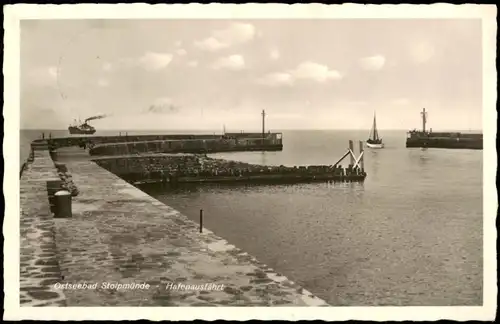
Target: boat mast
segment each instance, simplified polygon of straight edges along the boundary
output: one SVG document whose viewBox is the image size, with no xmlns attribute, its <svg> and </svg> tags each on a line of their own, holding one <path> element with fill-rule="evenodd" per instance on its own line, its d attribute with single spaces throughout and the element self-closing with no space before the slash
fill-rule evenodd
<svg viewBox="0 0 500 324">
<path fill-rule="evenodd" d="M 378 134 L 376 126 L 376 113 L 374 112 L 373 129 L 373 139 L 374 141 L 378 140 Z"/>
</svg>

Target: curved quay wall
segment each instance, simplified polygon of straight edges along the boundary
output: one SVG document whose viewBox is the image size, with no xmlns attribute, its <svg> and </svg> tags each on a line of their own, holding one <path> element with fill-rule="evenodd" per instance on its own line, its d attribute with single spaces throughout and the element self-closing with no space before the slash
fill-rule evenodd
<svg viewBox="0 0 500 324">
<path fill-rule="evenodd" d="M 48 204 L 46 182 L 59 178 L 46 146 L 38 142 L 33 161 L 25 169 L 21 177 L 21 306 L 237 306 L 328 306 L 325 302 L 246 253 L 231 245 L 207 229 L 199 233 L 199 226 L 177 211 L 156 200 L 90 160 L 77 158 L 66 161 L 66 165 L 80 194 L 73 198 L 72 218 L 61 219 L 53 217 Z M 168 283 L 198 285 L 209 284 L 224 285 L 222 290 L 200 290 L 164 289 Z M 104 282 L 113 283 L 143 283 L 150 285 L 148 289 L 123 290 L 101 286 Z M 62 284 L 85 283 L 98 283 L 97 289 L 72 289 L 63 291 L 54 288 L 56 282 Z M 74 148 L 62 148 L 66 156 L 82 149 Z"/>
</svg>

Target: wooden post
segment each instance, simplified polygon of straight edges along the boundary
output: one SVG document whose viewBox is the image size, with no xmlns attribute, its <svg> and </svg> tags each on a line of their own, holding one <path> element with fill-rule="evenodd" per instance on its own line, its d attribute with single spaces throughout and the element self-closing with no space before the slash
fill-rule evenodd
<svg viewBox="0 0 500 324">
<path fill-rule="evenodd" d="M 354 148 L 353 141 L 351 140 L 349 140 L 349 147 L 350 151 L 354 152 Z M 353 166 L 354 164 L 354 158 L 351 154 L 350 156 L 350 165 Z"/>
<path fill-rule="evenodd" d="M 203 227 L 203 209 L 200 209 L 200 225 L 199 229 L 200 233 L 202 233 Z"/>
<path fill-rule="evenodd" d="M 265 117 L 266 115 L 265 110 L 262 110 L 262 144 L 264 144 L 265 134 Z"/>
<path fill-rule="evenodd" d="M 337 167 L 337 166 L 346 156 L 350 154 L 350 153 L 348 150 L 333 166 L 333 167 Z"/>
<path fill-rule="evenodd" d="M 362 154 L 363 152 L 363 142 L 361 141 L 359 141 L 359 152 L 361 156 L 360 161 L 360 162 L 361 171 L 364 171 L 364 154 Z"/>
</svg>

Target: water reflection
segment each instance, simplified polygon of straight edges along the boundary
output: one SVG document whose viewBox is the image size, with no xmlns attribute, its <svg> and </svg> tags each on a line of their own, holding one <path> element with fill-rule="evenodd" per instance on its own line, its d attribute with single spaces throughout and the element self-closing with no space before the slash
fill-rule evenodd
<svg viewBox="0 0 500 324">
<path fill-rule="evenodd" d="M 175 194 L 183 194 L 187 193 L 192 194 L 199 194 L 203 191 L 202 187 L 192 184 L 180 184 L 176 186 L 172 186 L 168 184 L 158 183 L 152 183 L 148 184 L 139 184 L 135 186 L 145 192 L 153 194 L 151 195 L 158 194 L 166 193 Z"/>
<path fill-rule="evenodd" d="M 377 177 L 379 169 L 379 152 L 376 150 L 371 150 L 370 153 L 370 158 L 371 172 L 370 176 L 373 176 L 376 180 L 377 178 Z"/>
<path fill-rule="evenodd" d="M 419 166 L 424 166 L 428 163 L 429 159 L 429 156 L 424 154 L 420 154 L 418 161 L 419 161 Z M 426 152 L 422 150 L 421 153 L 428 153 Z"/>
<path fill-rule="evenodd" d="M 263 165 L 267 165 L 267 156 L 266 152 L 261 152 L 260 158 L 260 162 L 259 164 Z"/>
<path fill-rule="evenodd" d="M 249 192 L 261 191 L 286 192 L 308 191 L 317 193 L 324 192 L 331 190 L 343 190 L 360 192 L 364 191 L 364 184 L 361 182 L 340 182 L 331 181 L 327 182 L 304 183 L 296 184 L 285 184 L 255 183 L 242 184 L 240 183 L 209 183 L 205 184 L 187 183 L 178 184 L 174 186 L 167 184 L 156 183 L 144 184 L 140 184 L 136 185 L 139 189 L 152 195 L 165 193 L 174 194 L 196 194 L 200 195 L 207 192 L 218 193 L 223 193 L 228 191 Z"/>
<path fill-rule="evenodd" d="M 362 182 L 338 182 L 331 181 L 324 183 L 324 185 L 327 189 L 338 189 L 338 188 L 354 190 L 364 190 L 364 183 Z"/>
<path fill-rule="evenodd" d="M 411 149 L 408 151 L 408 155 L 410 162 L 414 163 L 415 161 L 420 166 L 426 166 L 431 160 L 432 151 L 430 151 L 426 148 L 422 148 L 420 149 Z"/>
</svg>

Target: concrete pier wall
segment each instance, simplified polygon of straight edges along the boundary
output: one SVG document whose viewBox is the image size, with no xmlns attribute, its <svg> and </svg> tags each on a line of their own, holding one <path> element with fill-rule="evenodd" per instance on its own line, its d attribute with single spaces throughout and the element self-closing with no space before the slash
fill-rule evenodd
<svg viewBox="0 0 500 324">
<path fill-rule="evenodd" d="M 57 147 L 65 147 L 78 145 L 82 140 L 91 142 L 97 144 L 115 143 L 148 141 L 163 140 L 171 140 L 194 139 L 213 139 L 220 138 L 221 135 L 185 135 L 181 134 L 177 135 L 176 134 L 158 135 L 127 135 L 122 135 L 108 136 L 86 135 L 77 135 L 66 137 L 56 138 L 58 137 L 50 138 L 50 141 Z M 35 144 L 49 140 L 46 134 L 44 139 L 38 139 L 34 141 Z"/>
<path fill-rule="evenodd" d="M 441 148 L 452 149 L 468 149 L 483 150 L 483 143 L 482 139 L 466 138 L 446 138 L 430 137 L 428 138 L 408 138 L 406 142 L 406 147 L 410 148 L 413 147 Z"/>
<path fill-rule="evenodd" d="M 143 153 L 208 153 L 223 152 L 246 151 L 278 151 L 282 150 L 282 146 L 279 142 L 272 140 L 264 140 L 257 138 L 247 138 L 245 139 L 209 139 L 163 140 L 136 142 L 105 144 L 98 144 L 90 150 L 90 154 L 100 156 L 121 155 Z"/>
<path fill-rule="evenodd" d="M 406 148 L 417 147 L 438 148 L 455 149 L 474 149 L 483 150 L 483 134 L 465 133 L 453 132 L 455 133 L 447 132 L 423 132 L 411 131 L 407 133 Z"/>
<path fill-rule="evenodd" d="M 68 137 L 58 138 L 50 138 L 45 134 L 45 139 L 34 140 L 33 145 L 46 144 L 48 140 L 55 148 L 74 146 L 78 145 L 83 141 L 97 145 L 106 144 L 131 143 L 159 141 L 184 141 L 203 140 L 223 142 L 230 141 L 240 143 L 236 146 L 240 147 L 252 145 L 262 145 L 262 133 L 229 133 L 225 136 L 218 134 L 174 134 L 152 135 L 127 135 L 124 133 L 122 135 L 112 136 L 77 135 Z M 282 146 L 282 133 L 265 133 L 264 146 L 277 147 Z"/>
</svg>

